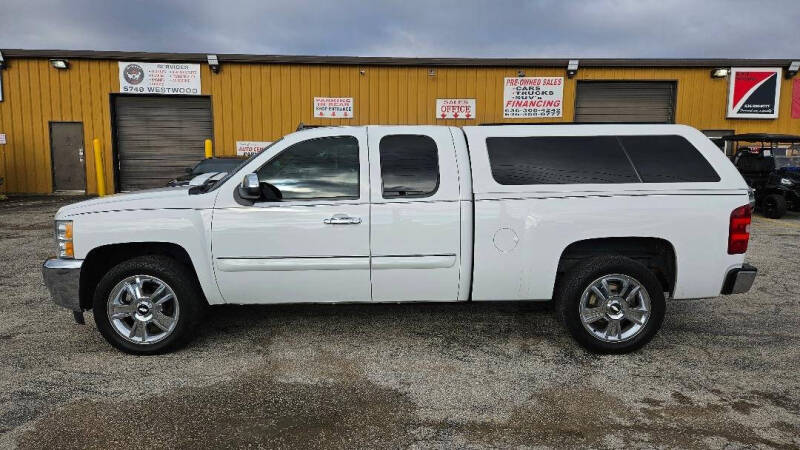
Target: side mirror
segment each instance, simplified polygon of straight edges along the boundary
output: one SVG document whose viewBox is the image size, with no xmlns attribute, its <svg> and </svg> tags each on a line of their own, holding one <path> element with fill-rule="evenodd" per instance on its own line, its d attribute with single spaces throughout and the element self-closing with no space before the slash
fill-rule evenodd
<svg viewBox="0 0 800 450">
<path fill-rule="evenodd" d="M 186 168 L 185 169 L 185 173 L 190 174 L 192 173 L 193 169 L 193 168 L 188 167 Z"/>
<path fill-rule="evenodd" d="M 278 202 L 282 200 L 282 194 L 280 190 L 275 186 L 267 182 L 261 182 L 261 199 L 265 201 L 272 202 Z"/>
<path fill-rule="evenodd" d="M 240 197 L 244 199 L 251 200 L 259 200 L 261 197 L 261 188 L 257 173 L 250 173 L 245 175 L 238 189 Z"/>
</svg>

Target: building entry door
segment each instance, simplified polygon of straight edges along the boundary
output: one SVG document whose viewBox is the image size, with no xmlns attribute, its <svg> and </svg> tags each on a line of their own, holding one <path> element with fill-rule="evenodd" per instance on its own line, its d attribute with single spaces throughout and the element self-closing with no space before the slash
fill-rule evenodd
<svg viewBox="0 0 800 450">
<path fill-rule="evenodd" d="M 53 187 L 55 191 L 86 191 L 85 164 L 85 154 L 83 136 L 83 126 L 81 122 L 50 122 L 51 153 L 53 172 Z"/>
</svg>

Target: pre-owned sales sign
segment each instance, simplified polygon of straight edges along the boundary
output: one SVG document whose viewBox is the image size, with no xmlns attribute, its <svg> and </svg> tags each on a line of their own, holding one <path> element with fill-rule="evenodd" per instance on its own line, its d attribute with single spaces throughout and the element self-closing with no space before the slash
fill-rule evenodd
<svg viewBox="0 0 800 450">
<path fill-rule="evenodd" d="M 354 114 L 353 105 L 353 98 L 331 97 L 314 97 L 314 117 L 325 118 L 353 118 Z"/>
<path fill-rule="evenodd" d="M 475 119 L 476 99 L 437 99 L 436 104 L 436 119 Z"/>
<path fill-rule="evenodd" d="M 504 79 L 504 118 L 528 118 L 551 117 L 562 117 L 563 89 L 563 77 L 516 77 Z"/>
<path fill-rule="evenodd" d="M 119 62 L 120 93 L 143 94 L 184 95 L 201 95 L 200 64 L 167 63 Z"/>
</svg>

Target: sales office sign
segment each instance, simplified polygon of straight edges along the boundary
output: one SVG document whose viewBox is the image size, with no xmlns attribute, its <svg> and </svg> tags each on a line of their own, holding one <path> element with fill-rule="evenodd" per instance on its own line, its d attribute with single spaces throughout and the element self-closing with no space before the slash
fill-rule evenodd
<svg viewBox="0 0 800 450">
<path fill-rule="evenodd" d="M 436 99 L 436 110 L 435 114 L 437 119 L 475 119 L 476 103 L 476 99 Z"/>
<path fill-rule="evenodd" d="M 201 95 L 200 64 L 167 63 L 119 62 L 119 70 L 120 92 L 132 94 L 190 95 Z"/>
</svg>

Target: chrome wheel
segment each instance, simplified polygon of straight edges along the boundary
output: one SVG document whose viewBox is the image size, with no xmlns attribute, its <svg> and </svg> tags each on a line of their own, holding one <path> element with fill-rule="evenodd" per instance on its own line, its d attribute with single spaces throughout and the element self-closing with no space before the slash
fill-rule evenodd
<svg viewBox="0 0 800 450">
<path fill-rule="evenodd" d="M 173 289 L 163 281 L 155 277 L 147 275 L 136 275 L 124 279 L 115 285 L 107 298 L 107 317 L 113 328 L 118 334 L 126 340 L 138 344 L 153 344 L 163 340 L 173 332 L 178 322 L 179 312 L 179 305 Z"/>
<path fill-rule="evenodd" d="M 584 328 L 596 338 L 602 341 L 615 343 L 630 340 L 643 330 L 649 318 L 652 309 L 649 295 L 640 282 L 633 278 L 622 274 L 603 275 L 594 281 L 584 290 L 579 303 L 579 315 Z"/>
</svg>

